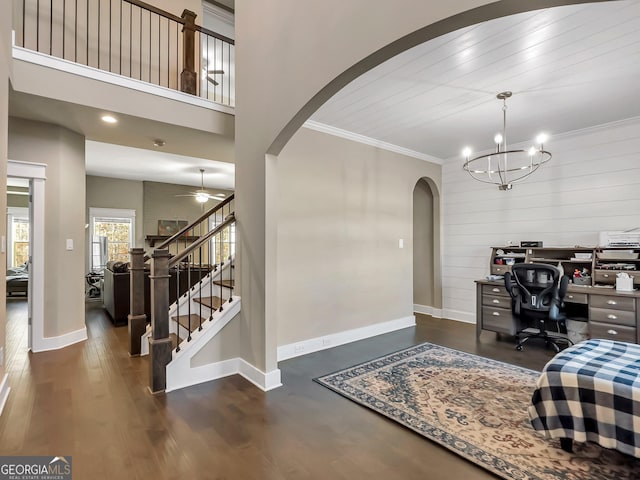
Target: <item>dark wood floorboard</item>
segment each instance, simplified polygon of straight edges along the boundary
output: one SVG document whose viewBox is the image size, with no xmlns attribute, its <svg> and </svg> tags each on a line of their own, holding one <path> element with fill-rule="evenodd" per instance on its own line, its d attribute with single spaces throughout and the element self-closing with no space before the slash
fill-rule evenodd
<svg viewBox="0 0 640 480">
<path fill-rule="evenodd" d="M 12 391 L 0 421 L 0 455 L 73 455 L 74 479 L 176 479 L 180 478 L 249 480 L 276 479 L 492 479 L 496 477 L 407 429 L 344 398 L 312 381 L 315 377 L 426 341 L 539 370 L 554 354 L 537 344 L 527 344 L 523 352 L 515 352 L 512 339 L 500 339 L 486 331 L 476 343 L 474 325 L 418 315 L 418 326 L 290 360 L 280 363 L 284 386 L 265 394 L 238 375 L 155 397 L 146 392 L 148 362 L 146 358 L 130 358 L 127 353 L 127 327 L 114 328 L 99 303 L 87 304 L 88 341 L 63 350 L 33 354 L 26 351 L 26 301 L 7 299 L 7 365 Z"/>
</svg>

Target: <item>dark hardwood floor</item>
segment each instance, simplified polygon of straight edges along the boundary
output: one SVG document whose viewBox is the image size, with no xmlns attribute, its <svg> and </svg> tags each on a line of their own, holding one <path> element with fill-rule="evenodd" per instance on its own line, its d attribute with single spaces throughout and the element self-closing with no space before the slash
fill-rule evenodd
<svg viewBox="0 0 640 480">
<path fill-rule="evenodd" d="M 553 355 L 539 344 L 528 344 L 523 352 L 515 352 L 513 342 L 485 332 L 476 343 L 475 326 L 418 315 L 418 326 L 290 360 L 280 363 L 284 386 L 265 394 L 238 375 L 160 396 L 152 396 L 146 392 L 148 360 L 128 357 L 126 327 L 113 327 L 99 304 L 87 304 L 88 341 L 59 351 L 31 354 L 26 351 L 26 302 L 7 299 L 7 364 L 12 391 L 0 421 L 0 455 L 73 455 L 73 479 L 239 479 L 491 479 L 495 477 L 449 451 L 311 381 L 314 377 L 419 343 L 427 341 L 539 370 Z"/>
</svg>

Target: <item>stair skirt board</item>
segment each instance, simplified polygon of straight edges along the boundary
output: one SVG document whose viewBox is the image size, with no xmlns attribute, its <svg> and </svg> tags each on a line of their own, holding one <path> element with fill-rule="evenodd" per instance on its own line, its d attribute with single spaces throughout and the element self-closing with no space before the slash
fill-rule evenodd
<svg viewBox="0 0 640 480">
<path fill-rule="evenodd" d="M 170 318 L 170 335 L 174 349 L 173 354 L 174 359 L 182 354 L 188 346 L 190 351 L 193 349 L 194 341 L 207 334 L 211 339 L 240 311 L 241 303 L 241 297 L 237 296 L 233 296 L 231 302 L 228 301 L 223 304 L 223 312 L 215 311 L 211 316 L 202 321 L 202 330 L 199 329 L 200 323 L 192 321 L 191 341 L 185 342 L 188 335 L 187 327 L 180 326 L 180 352 L 175 353 L 175 349 L 178 339 L 175 326 L 176 322 Z M 151 337 L 151 329 L 149 324 L 147 330 L 141 338 L 141 347 L 140 356 L 144 356 L 149 354 L 149 340 Z M 193 313 L 192 316 L 198 318 Z"/>
<path fill-rule="evenodd" d="M 236 282 L 227 278 L 231 275 L 230 268 L 231 262 L 226 262 L 221 269 L 203 278 L 197 283 L 191 287 L 191 292 L 197 292 L 201 291 L 205 296 L 201 302 L 204 307 L 209 307 L 212 303 L 216 309 L 219 308 L 220 298 L 214 294 L 220 292 L 221 283 L 225 293 L 229 293 L 228 287 L 224 284 L 234 284 Z M 188 302 L 192 302 L 191 309 L 192 312 L 201 312 L 196 299 L 190 299 L 187 291 L 173 304 L 169 307 L 169 329 L 170 333 L 175 334 L 179 333 L 180 340 L 186 338 L 189 334 L 186 324 L 179 328 L 173 318 L 177 316 L 177 305 L 179 301 L 181 317 L 188 311 Z M 151 336 L 150 326 L 148 325 L 147 330 L 141 338 L 140 356 L 149 355 L 149 340 Z M 203 310 L 203 315 L 208 323 L 209 318 Z M 211 280 L 214 286 L 212 290 L 208 285 Z M 212 291 L 214 295 L 211 298 L 208 294 Z M 197 325 L 199 328 L 199 321 Z"/>
<path fill-rule="evenodd" d="M 190 292 L 185 293 L 170 306 L 169 313 L 170 318 L 177 316 L 178 306 L 182 317 L 188 310 L 188 303 L 191 302 L 191 312 L 199 312 L 200 308 L 195 298 L 190 298 L 189 293 L 199 292 L 196 294 L 200 296 L 200 291 L 203 298 L 214 298 L 213 302 L 215 306 L 215 298 L 220 296 L 221 292 L 221 285 L 224 293 L 228 295 L 230 292 L 225 283 L 233 285 L 235 282 L 229 280 L 231 263 L 227 262 L 217 271 L 201 279 L 199 282 L 192 286 Z M 170 321 L 170 331 L 176 333 L 176 322 Z M 180 331 L 180 337 L 186 336 L 188 333 L 185 326 L 184 332 Z M 208 306 L 205 300 L 201 305 Z M 214 284 L 210 288 L 210 282 Z"/>
<path fill-rule="evenodd" d="M 233 375 L 238 374 L 265 392 L 276 388 L 282 386 L 281 379 L 281 373 L 279 369 L 275 369 L 266 373 L 247 362 L 241 358 L 234 358 L 206 365 L 189 368 L 170 376 L 167 370 L 167 380 L 166 393 L 180 389 Z"/>
</svg>

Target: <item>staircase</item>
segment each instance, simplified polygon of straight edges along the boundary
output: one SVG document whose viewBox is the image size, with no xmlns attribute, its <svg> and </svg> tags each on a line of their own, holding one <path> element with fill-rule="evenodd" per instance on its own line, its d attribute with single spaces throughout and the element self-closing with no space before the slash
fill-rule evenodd
<svg viewBox="0 0 640 480">
<path fill-rule="evenodd" d="M 151 369 L 150 388 L 152 392 L 170 391 L 197 383 L 192 374 L 191 359 L 201 349 L 233 319 L 240 310 L 240 296 L 234 295 L 235 221 L 232 195 L 157 247 L 151 256 L 151 323 L 147 325 L 145 314 L 139 314 L 140 302 L 135 299 L 143 293 L 139 289 L 140 283 L 134 274 L 144 272 L 144 262 L 150 258 L 139 249 L 131 249 L 131 269 L 132 309 L 129 319 L 130 346 L 132 354 L 151 355 Z M 172 305 L 168 305 L 169 289 L 183 287 L 186 281 L 187 289 Z M 175 278 L 175 285 L 170 285 L 169 278 Z M 200 279 L 191 283 L 194 277 Z M 146 328 L 141 328 L 143 320 Z"/>
</svg>

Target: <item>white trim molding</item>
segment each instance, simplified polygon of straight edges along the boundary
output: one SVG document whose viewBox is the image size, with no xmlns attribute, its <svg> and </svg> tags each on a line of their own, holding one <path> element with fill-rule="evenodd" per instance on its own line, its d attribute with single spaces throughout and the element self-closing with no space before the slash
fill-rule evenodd
<svg viewBox="0 0 640 480">
<path fill-rule="evenodd" d="M 45 337 L 38 339 L 34 338 L 32 349 L 33 352 L 40 352 L 60 349 L 88 339 L 86 326 L 82 328 L 56 337 Z"/>
<path fill-rule="evenodd" d="M 28 332 L 28 346 L 33 352 L 37 351 L 36 346 L 40 347 L 44 339 L 44 306 L 45 286 L 44 282 L 45 274 L 45 197 L 46 165 L 41 163 L 19 161 L 8 159 L 7 164 L 7 177 L 29 178 L 30 186 L 31 203 L 30 212 L 30 224 L 32 228 L 30 235 L 30 248 L 31 264 L 29 270 L 29 290 L 28 295 L 31 321 Z"/>
<path fill-rule="evenodd" d="M 234 114 L 235 108 L 216 103 L 206 99 L 165 87 L 152 84 L 89 66 L 83 65 L 23 48 L 13 45 L 13 59 L 22 61 L 65 72 L 71 74 L 131 89 L 161 97 L 228 114 Z"/>
<path fill-rule="evenodd" d="M 415 316 L 411 315 L 406 317 L 349 330 L 284 345 L 278 347 L 277 354 L 277 360 L 281 361 L 337 346 L 365 339 L 379 335 L 414 326 L 416 325 Z"/>
<path fill-rule="evenodd" d="M 303 127 L 346 139 L 371 146 L 403 155 L 441 165 L 444 164 L 444 160 L 393 144 L 355 133 L 335 127 L 311 120 L 307 120 L 303 125 Z"/>
<path fill-rule="evenodd" d="M 234 13 L 225 10 L 215 5 L 206 2 L 202 2 L 203 14 L 208 14 L 229 25 L 234 26 L 235 22 L 235 18 Z"/>
<path fill-rule="evenodd" d="M 442 318 L 442 309 L 434 308 L 434 307 L 417 304 L 414 304 L 413 309 L 415 314 L 417 313 L 429 315 L 435 318 Z"/>
<path fill-rule="evenodd" d="M 0 384 L 0 414 L 1 416 L 9 395 L 10 389 L 8 380 L 8 376 L 6 372 Z"/>
<path fill-rule="evenodd" d="M 238 373 L 263 391 L 268 391 L 276 388 L 282 386 L 281 379 L 281 373 L 279 369 L 275 369 L 266 373 L 241 358 L 238 358 Z"/>
<path fill-rule="evenodd" d="M 214 363 L 196 367 L 192 367 L 182 373 L 181 377 L 173 376 L 171 383 L 167 377 L 166 393 L 184 388 L 206 382 L 215 380 L 237 374 L 241 376 L 254 385 L 264 391 L 268 391 L 281 386 L 281 374 L 279 368 L 266 373 L 241 358 L 234 358 Z"/>
</svg>

